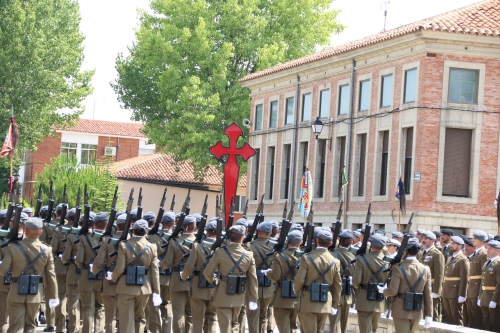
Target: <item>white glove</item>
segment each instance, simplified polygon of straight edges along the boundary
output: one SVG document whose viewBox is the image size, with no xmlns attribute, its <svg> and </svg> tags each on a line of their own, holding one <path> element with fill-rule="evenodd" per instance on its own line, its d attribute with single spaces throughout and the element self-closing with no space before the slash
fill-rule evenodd
<svg viewBox="0 0 500 333">
<path fill-rule="evenodd" d="M 184 280 L 182 277 L 183 271 L 178 272 L 180 273 L 180 277 L 183 282 Z"/>
<path fill-rule="evenodd" d="M 153 304 L 156 308 L 156 306 L 160 306 L 162 302 L 161 296 L 159 294 L 153 293 L 153 299 L 152 297 L 153 303 Z"/>
<path fill-rule="evenodd" d="M 266 276 L 267 276 L 267 274 L 273 270 L 270 269 L 264 269 L 266 270 L 261 270 L 262 273 Z"/>
<path fill-rule="evenodd" d="M 387 287 L 387 284 L 385 284 L 385 285 L 381 287 L 382 286 L 377 286 L 378 291 L 379 293 L 383 293 L 385 289 L 386 291 Z"/>
<path fill-rule="evenodd" d="M 481 306 L 481 301 L 479 298 L 477 301 L 477 306 L 481 307 L 479 306 Z"/>
<path fill-rule="evenodd" d="M 352 285 L 352 276 L 349 276 L 349 280 L 351 285 Z"/>
<path fill-rule="evenodd" d="M 74 260 L 78 259 L 77 258 L 76 254 L 74 257 Z"/>
<path fill-rule="evenodd" d="M 249 306 L 248 306 L 251 311 L 257 310 L 258 306 L 257 303 L 253 302 L 249 302 Z"/>
<path fill-rule="evenodd" d="M 458 303 L 464 303 L 466 300 L 466 298 L 461 296 L 459 296 L 458 299 Z"/>
<path fill-rule="evenodd" d="M 63 259 L 62 258 L 62 256 L 64 255 L 60 254 L 59 253 L 59 258 Z"/>
<path fill-rule="evenodd" d="M 439 294 L 435 293 L 431 293 L 433 299 L 434 298 L 439 298 Z"/>
<path fill-rule="evenodd" d="M 112 272 L 110 271 L 109 270 L 106 274 L 106 279 L 108 280 L 112 280 Z"/>
<path fill-rule="evenodd" d="M 55 299 L 49 299 L 49 308 L 53 308 L 58 306 L 60 304 L 60 300 L 57 298 Z"/>
<path fill-rule="evenodd" d="M 493 309 L 497 307 L 497 303 L 493 301 L 490 301 L 489 306 L 489 308 L 493 308 Z"/>
<path fill-rule="evenodd" d="M 338 310 L 333 307 L 331 307 L 331 313 L 330 311 L 331 315 L 335 316 L 336 315 Z"/>
<path fill-rule="evenodd" d="M 158 265 L 161 261 L 160 259 L 157 259 L 157 260 Z"/>
<path fill-rule="evenodd" d="M 432 322 L 432 318 L 431 316 L 427 317 L 426 315 L 425 320 L 424 327 L 426 328 L 430 328 Z"/>
<path fill-rule="evenodd" d="M 89 263 L 89 270 L 92 271 L 93 269 L 93 264 L 91 263 Z"/>
</svg>

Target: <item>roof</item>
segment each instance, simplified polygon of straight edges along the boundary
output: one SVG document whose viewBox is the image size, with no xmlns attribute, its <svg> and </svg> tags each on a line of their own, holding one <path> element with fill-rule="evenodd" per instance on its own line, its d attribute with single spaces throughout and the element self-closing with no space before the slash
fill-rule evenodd
<svg viewBox="0 0 500 333">
<path fill-rule="evenodd" d="M 377 34 L 373 35 L 345 44 L 283 63 L 261 71 L 250 74 L 242 78 L 240 82 L 248 81 L 260 77 L 309 63 L 317 61 L 377 43 L 422 30 L 428 30 L 464 34 L 488 36 L 500 36 L 500 0 L 486 0 L 474 4 L 409 24 Z"/>
<path fill-rule="evenodd" d="M 222 186 L 223 175 L 214 166 L 210 166 L 208 171 L 204 173 L 204 182 L 194 178 L 194 170 L 190 162 L 186 161 L 176 164 L 172 155 L 168 154 L 161 154 L 157 153 L 133 158 L 114 163 L 111 169 L 117 178 L 122 179 L 142 181 L 147 182 L 167 184 L 179 184 L 203 186 L 215 185 Z M 241 175 L 239 183 L 239 187 L 246 187 L 246 175 Z"/>
<path fill-rule="evenodd" d="M 56 130 L 61 130 L 73 132 L 77 132 L 99 134 L 114 136 L 134 137 L 141 138 L 147 138 L 147 136 L 141 132 L 143 129 L 143 125 L 139 123 L 127 122 L 118 122 L 99 120 L 87 119 L 81 118 L 74 121 L 76 125 L 71 127 L 61 128 L 56 128 Z"/>
</svg>

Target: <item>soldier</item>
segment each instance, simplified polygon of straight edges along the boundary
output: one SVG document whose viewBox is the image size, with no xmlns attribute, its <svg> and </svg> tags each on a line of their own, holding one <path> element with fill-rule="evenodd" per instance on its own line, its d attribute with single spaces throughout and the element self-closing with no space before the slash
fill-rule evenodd
<svg viewBox="0 0 500 333">
<path fill-rule="evenodd" d="M 248 313 L 248 325 L 249 333 L 266 333 L 268 315 L 267 310 L 268 308 L 274 293 L 275 287 L 271 280 L 266 278 L 262 271 L 270 268 L 273 259 L 265 255 L 272 250 L 272 246 L 268 243 L 272 230 L 272 224 L 269 222 L 262 222 L 257 227 L 257 239 L 250 243 L 249 247 L 253 254 L 255 262 L 259 286 L 258 297 L 258 311 L 252 311 Z"/>
<path fill-rule="evenodd" d="M 396 239 L 391 239 L 386 243 L 387 251 L 387 257 L 394 258 L 397 254 L 398 250 L 401 245 L 401 243 Z"/>
<path fill-rule="evenodd" d="M 353 246 L 356 247 L 360 247 L 361 245 L 361 241 L 362 233 L 359 231 L 353 231 L 353 235 L 354 237 L 353 242 Z"/>
<path fill-rule="evenodd" d="M 7 299 L 9 291 L 9 283 L 5 280 L 0 282 L 0 333 L 6 333 L 8 328 L 8 322 Z M 0 222 L 2 226 L 6 218 L 7 213 L 7 209 L 5 209 L 0 211 Z M 4 248 L 0 248 L 0 260 L 3 260 L 7 251 L 7 247 L 2 247 Z M 2 237 L 1 241 L 3 242 L 4 240 Z"/>
<path fill-rule="evenodd" d="M 500 262 L 499 258 L 500 252 L 500 242 L 495 240 L 489 242 L 489 246 L 487 250 L 487 254 L 490 259 L 486 262 L 481 271 L 481 289 L 477 305 L 481 307 L 483 325 L 483 329 L 489 331 L 500 332 L 500 308 L 498 304 L 500 301 Z"/>
<path fill-rule="evenodd" d="M 435 233 L 436 239 L 435 246 L 442 254 L 442 246 L 440 242 L 442 234 L 440 231 L 433 231 L 434 235 Z"/>
<path fill-rule="evenodd" d="M 423 235 L 426 231 L 427 230 L 421 229 L 417 229 L 416 238 L 418 239 L 419 243 L 421 243 Z"/>
<path fill-rule="evenodd" d="M 149 243 L 144 236 L 147 234 L 148 223 L 144 220 L 139 220 L 134 223 L 132 229 L 133 237 L 123 242 L 119 243 L 115 269 L 112 272 L 108 271 L 105 278 L 112 281 L 117 281 L 117 305 L 119 321 L 119 333 L 143 333 L 146 323 L 146 317 L 145 312 L 149 297 L 152 295 L 154 305 L 158 307 L 161 303 L 159 276 L 156 245 Z"/>
<path fill-rule="evenodd" d="M 298 299 L 296 295 L 291 293 L 290 287 L 297 272 L 296 266 L 298 259 L 294 252 L 298 250 L 303 236 L 299 229 L 288 233 L 288 244 L 287 249 L 275 254 L 272 263 L 271 269 L 265 272 L 266 276 L 271 280 L 277 282 L 277 291 L 272 305 L 278 329 L 280 333 L 289 333 L 298 329 L 297 315 L 298 305 Z M 286 284 L 288 293 L 283 294 L 283 284 Z"/>
<path fill-rule="evenodd" d="M 467 293 L 467 299 L 466 304 L 469 320 L 469 327 L 477 329 L 486 329 L 482 320 L 482 316 L 481 307 L 477 305 L 477 300 L 480 296 L 481 278 L 481 271 L 484 265 L 488 260 L 488 256 L 483 243 L 488 239 L 488 235 L 483 231 L 474 231 L 472 239 L 472 243 L 476 250 L 469 256 L 470 265 L 469 278 L 469 285 Z"/>
<path fill-rule="evenodd" d="M 408 242 L 405 248 L 405 260 L 400 263 L 392 267 L 391 280 L 389 286 L 378 287 L 378 291 L 388 297 L 394 297 L 393 311 L 392 315 L 394 319 L 395 332 L 415 332 L 418 328 L 419 322 L 422 317 L 422 308 L 424 312 L 425 322 L 424 327 L 429 328 L 432 321 L 431 274 L 429 269 L 417 261 L 417 255 L 419 251 L 419 243 L 417 238 L 411 238 Z M 415 293 L 419 293 L 423 294 L 423 300 L 419 310 L 415 309 L 410 309 L 405 306 L 405 297 Z M 427 233 L 423 232 L 422 237 L 426 237 Z"/>
<path fill-rule="evenodd" d="M 184 218 L 182 227 L 183 233 L 177 238 L 169 240 L 169 244 L 166 256 L 160 263 L 160 269 L 166 269 L 172 266 L 173 273 L 170 282 L 170 295 L 172 300 L 176 299 L 172 304 L 172 314 L 173 318 L 172 327 L 173 333 L 183 333 L 188 332 L 192 324 L 191 310 L 189 298 L 190 296 L 190 281 L 182 281 L 180 277 L 180 272 L 183 268 L 187 260 L 183 255 L 189 253 L 190 249 L 183 245 L 184 240 L 194 241 L 195 237 L 194 234 L 196 220 L 194 216 L 189 215 Z"/>
<path fill-rule="evenodd" d="M 240 309 L 244 304 L 246 297 L 249 301 L 249 308 L 250 312 L 257 310 L 257 299 L 258 285 L 255 266 L 255 262 L 253 258 L 253 253 L 244 249 L 242 243 L 245 233 L 245 228 L 242 226 L 232 226 L 229 230 L 229 235 L 230 243 L 226 247 L 218 248 L 204 271 L 204 276 L 210 284 L 216 280 L 214 274 L 216 270 L 219 272 L 219 284 L 215 293 L 214 302 L 216 309 L 220 333 L 234 333 L 240 330 L 238 319 L 240 313 Z"/>
<path fill-rule="evenodd" d="M 399 241 L 401 243 L 403 239 L 404 235 L 401 232 L 397 231 L 396 232 L 392 232 L 392 236 L 391 240 L 392 239 Z"/>
<path fill-rule="evenodd" d="M 93 321 L 95 317 L 95 333 L 103 333 L 105 324 L 104 317 L 104 305 L 101 292 L 103 285 L 103 270 L 99 271 L 97 275 L 92 273 L 93 263 L 99 253 L 92 248 L 98 245 L 98 240 L 86 234 L 80 236 L 80 240 L 78 243 L 78 249 L 75 262 L 77 267 L 81 269 L 80 279 L 78 284 L 79 294 L 81 305 L 82 327 L 81 333 L 91 333 Z M 104 233 L 108 221 L 108 217 L 107 213 L 103 212 L 96 215 L 93 220 L 94 232 Z"/>
<path fill-rule="evenodd" d="M 33 209 L 31 207 L 27 207 L 23 209 L 22 212 L 26 214 L 27 214 L 28 218 L 31 217 L 33 217 Z"/>
<path fill-rule="evenodd" d="M 44 299 L 40 305 L 40 311 L 38 321 L 41 324 L 47 324 L 47 327 L 42 332 L 55 332 L 55 316 L 54 309 L 51 309 L 48 305 L 48 299 Z M 53 229 L 48 228 L 46 220 L 48 213 L 48 206 L 42 206 L 40 209 L 39 215 L 38 217 L 42 219 L 43 223 L 42 235 L 38 238 L 41 242 L 47 245 L 50 245 L 53 232 Z M 44 289 L 46 288 L 44 284 Z M 44 291 L 44 296 L 46 293 Z"/>
<path fill-rule="evenodd" d="M 451 256 L 450 243 L 451 239 L 454 235 L 454 234 L 453 230 L 449 229 L 444 229 L 440 232 L 442 233 L 440 241 L 442 246 L 442 252 L 445 258 L 445 263 L 450 256 Z"/>
<path fill-rule="evenodd" d="M 336 259 L 328 252 L 328 248 L 332 243 L 333 238 L 331 232 L 323 230 L 318 233 L 316 240 L 317 246 L 315 250 L 301 257 L 300 262 L 299 270 L 294 280 L 294 290 L 297 295 L 301 291 L 299 311 L 299 316 L 301 331 L 317 333 L 323 332 L 328 314 L 336 315 L 339 304 L 341 289 L 340 262 Z M 317 298 L 311 298 L 311 289 L 315 289 L 323 285 L 328 285 L 329 290 L 323 297 L 318 294 Z"/>
<path fill-rule="evenodd" d="M 348 251 L 351 246 L 354 238 L 352 231 L 343 231 L 339 236 L 339 244 L 332 253 L 334 257 L 339 260 L 341 268 L 341 279 L 347 279 L 351 285 L 352 283 L 352 276 L 354 272 L 354 265 L 350 263 L 356 256 Z M 346 333 L 347 323 L 350 307 L 353 302 L 353 297 L 352 293 L 346 293 L 346 289 L 343 289 L 340 298 L 340 305 L 336 315 L 330 315 L 330 333 L 337 332 L 336 328 L 340 322 L 340 332 Z"/>
<path fill-rule="evenodd" d="M 434 321 L 441 322 L 442 304 L 442 287 L 444 276 L 444 266 L 445 266 L 443 254 L 435 247 L 436 235 L 429 231 L 425 231 L 423 235 L 422 242 L 423 251 L 419 253 L 418 258 L 419 262 L 429 267 L 431 278 L 431 295 L 433 299 L 433 307 L 432 316 Z"/>
<path fill-rule="evenodd" d="M 172 328 L 172 306 L 170 300 L 170 293 L 169 288 L 171 276 L 171 271 L 170 273 L 166 270 L 160 270 L 160 288 L 161 292 L 162 304 L 157 308 L 161 311 L 162 329 L 162 333 L 170 333 Z M 161 221 L 163 229 L 162 229 L 161 234 L 162 238 L 165 233 L 170 233 L 175 221 L 175 214 L 172 212 L 166 212 L 163 216 Z M 168 250 L 168 247 L 161 250 L 157 246 L 158 252 L 158 258 L 161 262 L 166 255 Z M 153 315 L 153 311 L 149 316 Z M 151 317 L 150 320 L 151 323 Z"/>
<path fill-rule="evenodd" d="M 190 301 L 193 326 L 193 332 L 216 333 L 215 321 L 216 311 L 212 301 L 215 288 L 215 284 L 210 284 L 203 282 L 204 278 L 203 274 L 204 270 L 208 264 L 207 256 L 210 256 L 212 252 L 211 249 L 207 249 L 200 243 L 194 242 L 192 246 L 188 260 L 181 274 L 181 278 L 184 282 L 193 274 L 191 281 L 191 296 Z M 213 243 L 215 240 L 217 224 L 214 220 L 205 225 L 206 241 Z M 201 229 L 197 232 L 203 232 Z M 202 281 L 199 277 L 203 277 Z"/>
<path fill-rule="evenodd" d="M 388 239 L 380 234 L 376 234 L 370 237 L 371 247 L 371 252 L 358 257 L 356 262 L 354 275 L 352 281 L 354 288 L 359 289 L 356 295 L 356 306 L 358 317 L 359 328 L 361 333 L 376 332 L 378 328 L 378 323 L 381 315 L 385 310 L 385 298 L 368 299 L 368 290 L 369 284 L 378 283 L 386 283 L 388 276 L 388 272 L 383 272 L 387 267 L 382 250 Z"/>
<path fill-rule="evenodd" d="M 453 236 L 448 247 L 451 254 L 445 267 L 445 276 L 443 286 L 443 306 L 444 318 L 448 324 L 458 325 L 463 326 L 463 304 L 465 303 L 467 294 L 469 270 L 469 261 L 462 251 L 462 247 L 464 243 L 463 239 L 458 236 Z"/>
<path fill-rule="evenodd" d="M 240 310 L 240 313 L 238 317 L 239 326 L 240 332 L 245 332 L 246 328 L 246 307 L 247 306 L 243 305 Z M 241 218 L 234 224 L 236 225 L 240 225 L 245 227 L 245 236 L 247 235 L 249 231 L 253 224 L 253 220 L 246 220 L 245 218 Z M 246 245 L 242 245 L 247 249 L 248 249 L 248 244 L 244 244 Z M 210 220 L 216 221 L 217 219 L 218 218 L 213 218 Z"/>
<path fill-rule="evenodd" d="M 9 327 L 8 332 L 35 332 L 36 326 L 35 322 L 40 303 L 42 300 L 43 289 L 42 280 L 46 287 L 50 307 L 58 306 L 59 302 L 57 295 L 57 289 L 53 258 L 48 246 L 39 241 L 38 238 L 42 233 L 43 222 L 37 218 L 31 218 L 26 221 L 24 239 L 8 246 L 0 268 L 0 275 L 5 276 L 8 272 L 12 272 L 11 286 L 7 301 L 7 305 L 9 316 Z M 36 290 L 31 289 L 34 287 L 30 283 L 32 279 L 39 279 Z M 25 277 L 28 277 L 28 285 L 25 284 L 26 289 L 19 288 L 22 281 L 24 285 Z M 26 290 L 30 291 L 25 293 L 19 294 L 19 290 Z M 42 276 L 37 276 L 39 272 Z"/>
</svg>

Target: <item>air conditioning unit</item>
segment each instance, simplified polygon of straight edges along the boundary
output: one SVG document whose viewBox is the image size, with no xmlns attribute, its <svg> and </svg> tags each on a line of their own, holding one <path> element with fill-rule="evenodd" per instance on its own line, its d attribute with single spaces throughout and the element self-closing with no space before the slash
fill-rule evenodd
<svg viewBox="0 0 500 333">
<path fill-rule="evenodd" d="M 108 146 L 109 147 L 105 147 L 105 155 L 108 156 L 116 156 L 116 147 L 112 147 Z"/>
</svg>

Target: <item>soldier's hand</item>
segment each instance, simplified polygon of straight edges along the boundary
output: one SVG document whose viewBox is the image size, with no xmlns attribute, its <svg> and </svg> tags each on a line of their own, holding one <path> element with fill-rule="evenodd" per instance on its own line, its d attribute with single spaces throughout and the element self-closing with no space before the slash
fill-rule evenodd
<svg viewBox="0 0 500 333">
<path fill-rule="evenodd" d="M 458 303 L 464 303 L 466 300 L 466 298 L 461 296 L 459 296 L 458 299 Z"/>
<path fill-rule="evenodd" d="M 481 300 L 479 298 L 477 301 L 477 304 L 480 308 L 481 304 Z"/>
<path fill-rule="evenodd" d="M 425 320 L 424 327 L 426 328 L 430 328 L 432 322 L 432 318 L 431 316 L 427 317 L 426 315 Z"/>
<path fill-rule="evenodd" d="M 249 310 L 254 311 L 255 309 L 256 311 L 258 307 L 257 303 L 253 302 L 249 302 Z"/>
<path fill-rule="evenodd" d="M 49 308 L 53 308 L 58 306 L 60 303 L 60 302 L 58 298 L 54 299 L 49 299 Z"/>
<path fill-rule="evenodd" d="M 497 303 L 493 301 L 490 301 L 489 306 L 489 308 L 493 308 L 493 309 L 497 307 Z"/>
<path fill-rule="evenodd" d="M 333 307 L 331 307 L 331 315 L 335 316 L 337 313 L 337 309 L 336 309 Z"/>
<path fill-rule="evenodd" d="M 93 263 L 89 263 L 89 270 L 92 271 L 93 269 Z"/>
<path fill-rule="evenodd" d="M 108 271 L 106 274 L 106 279 L 108 280 L 112 280 L 112 272 Z"/>
<path fill-rule="evenodd" d="M 267 274 L 273 270 L 270 269 L 265 269 L 260 271 L 265 275 L 266 277 L 267 275 Z"/>
<path fill-rule="evenodd" d="M 435 293 L 431 293 L 432 298 L 439 298 L 439 294 Z"/>
<path fill-rule="evenodd" d="M 153 303 L 153 304 L 156 308 L 156 306 L 160 306 L 162 302 L 161 296 L 159 294 L 153 293 L 153 299 L 152 297 Z"/>
<path fill-rule="evenodd" d="M 377 286 L 378 292 L 382 294 L 387 288 L 387 284 L 382 285 L 384 286 Z"/>
<path fill-rule="evenodd" d="M 349 280 L 351 286 L 352 284 L 352 276 L 349 276 Z"/>
</svg>

